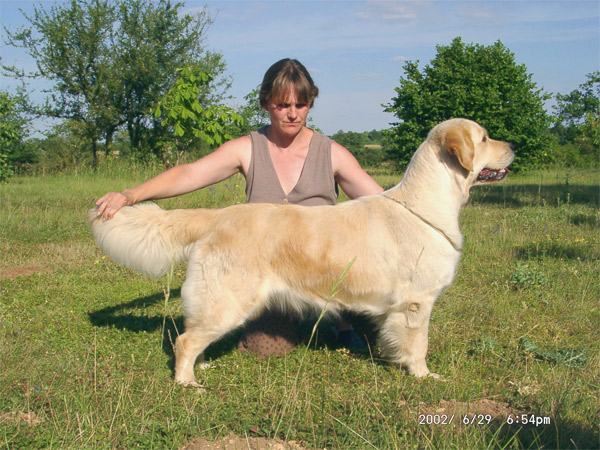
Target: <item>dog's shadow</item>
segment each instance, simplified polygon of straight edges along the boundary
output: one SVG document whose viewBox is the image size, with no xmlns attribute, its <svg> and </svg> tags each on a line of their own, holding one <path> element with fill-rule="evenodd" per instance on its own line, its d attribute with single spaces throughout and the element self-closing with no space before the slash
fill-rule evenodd
<svg viewBox="0 0 600 450">
<path fill-rule="evenodd" d="M 144 309 L 164 301 L 164 293 L 158 293 L 152 295 L 135 299 L 128 302 L 94 311 L 88 313 L 92 325 L 99 327 L 111 327 L 136 332 L 152 332 L 162 327 L 164 322 L 164 318 L 161 314 L 152 316 L 135 314 L 127 311 Z M 178 288 L 171 291 L 171 297 L 180 297 L 180 291 Z M 183 328 L 183 318 L 177 318 L 176 323 L 178 328 Z"/>
<path fill-rule="evenodd" d="M 168 365 L 170 369 L 174 371 L 174 344 L 176 337 L 184 331 L 184 320 L 182 315 L 172 317 L 160 313 L 144 314 L 139 314 L 138 311 L 164 302 L 164 293 L 161 292 L 132 300 L 128 302 L 94 311 L 88 313 L 91 325 L 98 327 L 107 327 L 139 333 L 145 332 L 150 333 L 162 329 L 162 350 L 169 358 Z M 207 359 L 216 359 L 235 350 L 241 334 L 241 330 L 235 330 L 209 346 L 206 352 Z M 173 289 L 170 294 L 171 299 L 180 300 L 180 289 Z"/>
<path fill-rule="evenodd" d="M 162 350 L 169 357 L 168 366 L 174 372 L 174 344 L 176 337 L 184 331 L 184 321 L 183 316 L 171 317 L 161 313 L 145 314 L 138 314 L 139 311 L 164 302 L 164 293 L 161 292 L 129 301 L 118 305 L 106 307 L 96 311 L 87 312 L 91 323 L 95 327 L 106 327 L 138 333 L 144 332 L 149 333 L 162 329 Z M 327 318 L 318 323 L 314 333 L 315 318 L 310 317 L 301 321 L 297 330 L 300 343 L 309 344 L 312 349 L 339 348 L 339 344 L 336 339 L 335 322 Z M 367 359 L 371 359 L 370 350 L 375 345 L 376 335 L 368 318 L 352 314 L 345 318 L 350 321 L 365 344 L 363 349 L 349 349 L 356 357 Z M 238 343 L 243 333 L 242 327 L 229 333 L 211 344 L 205 351 L 206 361 L 216 360 L 225 355 L 237 350 Z M 170 298 L 180 300 L 181 293 L 179 288 L 171 291 Z"/>
</svg>

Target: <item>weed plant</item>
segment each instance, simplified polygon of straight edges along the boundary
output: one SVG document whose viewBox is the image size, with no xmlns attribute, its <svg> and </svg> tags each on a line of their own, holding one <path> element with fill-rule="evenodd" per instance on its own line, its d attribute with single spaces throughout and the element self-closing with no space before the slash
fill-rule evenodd
<svg viewBox="0 0 600 450">
<path fill-rule="evenodd" d="M 183 327 L 180 293 L 186 266 L 177 266 L 167 278 L 155 280 L 117 266 L 97 249 L 85 222 L 85 212 L 102 193 L 131 186 L 154 174 L 159 168 L 109 166 L 98 172 L 85 171 L 41 177 L 16 177 L 0 189 L 0 449 L 61 448 L 138 448 L 175 449 L 198 436 L 214 440 L 233 432 L 240 436 L 262 436 L 292 440 L 308 449 L 377 449 L 598 448 L 599 334 L 599 179 L 597 171 L 556 171 L 510 176 L 504 184 L 474 188 L 469 204 L 463 209 L 461 224 L 466 240 L 456 280 L 434 306 L 430 328 L 429 368 L 445 380 L 417 379 L 384 363 L 373 339 L 365 353 L 337 349 L 329 337 L 327 318 L 321 322 L 309 344 L 301 345 L 288 356 L 263 360 L 236 351 L 238 331 L 207 349 L 212 368 L 196 371 L 197 379 L 209 389 L 204 395 L 173 383 L 173 340 Z M 244 179 L 239 175 L 215 187 L 158 203 L 165 208 L 220 207 L 244 202 Z M 481 423 L 465 424 L 476 410 L 458 409 L 452 423 L 434 424 L 435 416 L 453 413 L 445 405 L 475 405 L 484 401 L 499 407 Z M 13 278 L 16 268 L 31 267 L 33 276 Z M 378 174 L 378 181 L 387 188 L 400 179 Z M 522 413 L 534 423 L 516 423 Z M 359 319 L 357 329 L 369 328 Z"/>
</svg>

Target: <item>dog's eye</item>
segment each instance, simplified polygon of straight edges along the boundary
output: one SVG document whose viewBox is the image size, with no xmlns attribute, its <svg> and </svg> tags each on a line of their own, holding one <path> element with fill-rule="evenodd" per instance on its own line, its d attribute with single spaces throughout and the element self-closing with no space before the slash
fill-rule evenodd
<svg viewBox="0 0 600 450">
<path fill-rule="evenodd" d="M 488 138 L 487 135 L 484 135 L 482 141 L 483 142 L 487 142 Z"/>
</svg>

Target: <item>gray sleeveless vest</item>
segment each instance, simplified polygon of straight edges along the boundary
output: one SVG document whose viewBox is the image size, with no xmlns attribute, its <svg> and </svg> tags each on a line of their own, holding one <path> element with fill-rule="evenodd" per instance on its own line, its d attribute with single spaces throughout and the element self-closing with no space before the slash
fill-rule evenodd
<svg viewBox="0 0 600 450">
<path fill-rule="evenodd" d="M 286 195 L 279 181 L 269 152 L 266 134 L 267 126 L 250 133 L 252 145 L 252 155 L 246 178 L 246 195 L 248 203 L 271 203 L 282 204 L 287 203 L 307 206 L 326 205 L 334 205 L 337 198 L 337 185 L 335 181 L 331 160 L 331 140 L 325 136 L 315 131 L 312 136 L 307 155 L 301 174 L 294 188 Z"/>
</svg>

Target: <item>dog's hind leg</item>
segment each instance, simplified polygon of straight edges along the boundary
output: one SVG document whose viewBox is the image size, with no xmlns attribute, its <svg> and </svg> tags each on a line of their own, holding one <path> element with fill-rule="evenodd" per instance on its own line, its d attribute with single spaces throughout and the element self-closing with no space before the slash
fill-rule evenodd
<svg viewBox="0 0 600 450">
<path fill-rule="evenodd" d="M 246 317 L 240 309 L 238 299 L 225 288 L 220 297 L 197 299 L 193 308 L 186 307 L 185 332 L 176 339 L 175 346 L 175 380 L 181 384 L 202 387 L 196 383 L 194 376 L 194 367 L 197 362 L 203 362 L 205 349 L 213 342 L 244 323 Z M 184 297 L 184 307 L 189 298 L 185 298 L 185 290 L 182 290 Z M 194 312 L 189 314 L 190 309 Z"/>
<path fill-rule="evenodd" d="M 177 338 L 175 344 L 175 381 L 181 384 L 197 387 L 202 387 L 195 381 L 194 372 L 195 365 L 204 361 L 204 351 L 209 345 L 244 323 L 245 316 L 237 313 L 238 308 L 235 301 L 223 299 L 215 303 L 212 308 L 206 308 L 199 316 L 191 318 L 186 317 L 185 324 L 186 331 Z M 227 314 L 222 313 L 223 309 L 229 310 Z"/>
<path fill-rule="evenodd" d="M 186 280 L 182 287 L 182 296 L 185 315 L 185 332 L 175 340 L 175 381 L 181 384 L 202 387 L 195 382 L 194 367 L 197 361 L 203 361 L 203 353 L 210 344 L 241 325 L 252 313 L 259 303 L 257 296 L 258 277 L 254 273 L 254 283 L 246 281 L 239 274 L 242 270 L 233 270 L 231 266 L 223 264 L 220 258 L 210 255 L 199 260 L 190 259 Z"/>
<path fill-rule="evenodd" d="M 203 360 L 203 351 L 214 339 L 210 338 L 197 330 L 192 328 L 181 335 L 177 337 L 175 344 L 175 381 L 183 385 L 201 388 L 203 387 L 196 382 L 194 374 L 194 367 L 197 360 Z"/>
</svg>

